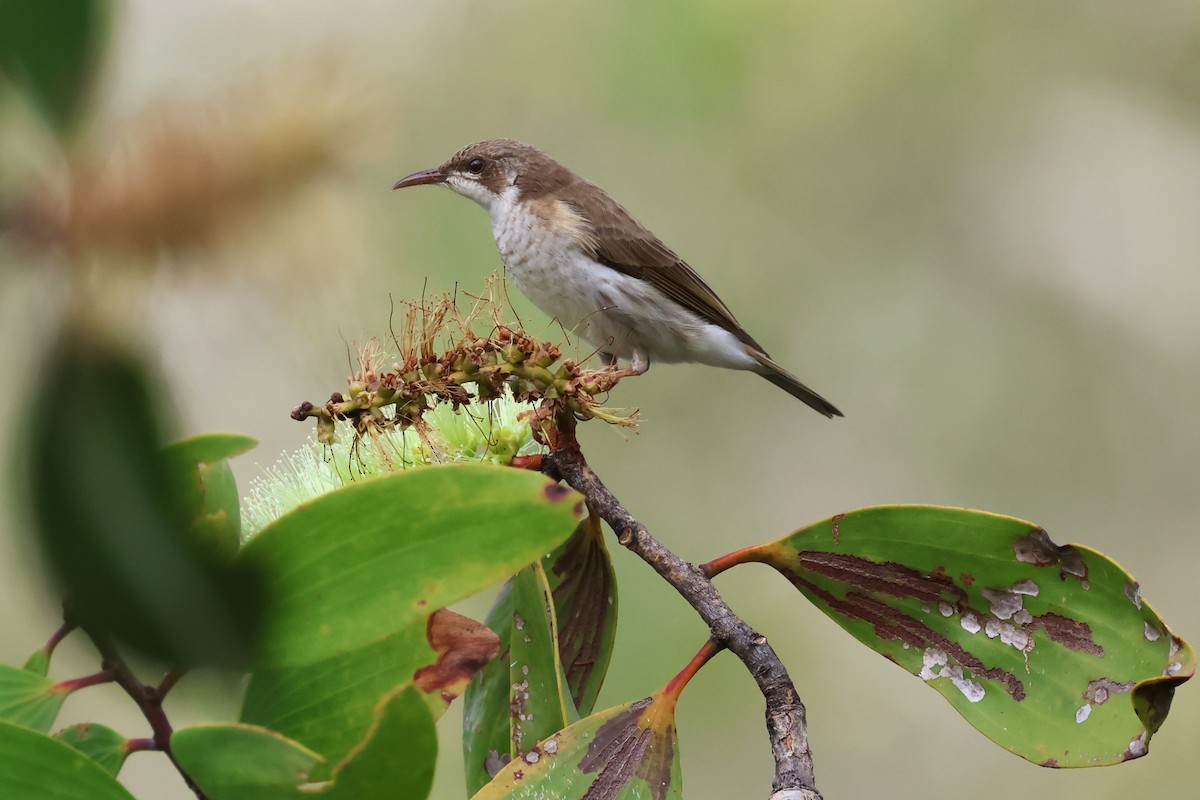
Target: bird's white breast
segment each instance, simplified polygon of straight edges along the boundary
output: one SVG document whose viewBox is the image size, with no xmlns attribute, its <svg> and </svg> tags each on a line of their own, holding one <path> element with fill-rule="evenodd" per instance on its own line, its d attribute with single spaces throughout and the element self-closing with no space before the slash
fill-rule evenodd
<svg viewBox="0 0 1200 800">
<path fill-rule="evenodd" d="M 557 320 L 568 333 L 579 336 L 601 350 L 626 359 L 636 352 L 657 362 L 693 361 L 738 369 L 753 368 L 756 363 L 737 338 L 724 329 L 707 322 L 670 299 L 645 280 L 628 276 L 594 260 L 587 252 L 591 228 L 572 208 L 555 199 L 532 203 L 518 201 L 517 187 L 509 186 L 489 206 L 495 241 L 512 282 L 541 310 Z"/>
</svg>

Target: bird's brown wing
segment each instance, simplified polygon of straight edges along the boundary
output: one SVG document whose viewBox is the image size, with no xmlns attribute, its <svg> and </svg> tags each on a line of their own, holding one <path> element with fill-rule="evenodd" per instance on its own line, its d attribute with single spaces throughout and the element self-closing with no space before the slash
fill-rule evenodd
<svg viewBox="0 0 1200 800">
<path fill-rule="evenodd" d="M 590 192 L 564 192 L 566 201 L 575 207 L 590 224 L 594 231 L 593 254 L 597 261 L 626 275 L 647 281 L 669 298 L 702 318 L 732 333 L 741 341 L 765 355 L 765 351 L 740 325 L 728 307 L 691 267 L 652 233 L 638 222 L 628 211 L 599 188 L 589 183 Z"/>
</svg>

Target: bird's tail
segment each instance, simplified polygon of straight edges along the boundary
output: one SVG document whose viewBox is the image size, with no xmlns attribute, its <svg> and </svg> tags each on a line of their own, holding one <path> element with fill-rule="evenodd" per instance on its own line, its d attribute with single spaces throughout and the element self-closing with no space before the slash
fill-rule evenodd
<svg viewBox="0 0 1200 800">
<path fill-rule="evenodd" d="M 787 371 L 781 367 L 765 354 L 756 351 L 752 348 L 747 348 L 750 354 L 759 362 L 760 369 L 754 370 L 777 386 L 783 389 L 815 410 L 829 418 L 844 416 L 842 412 Z"/>
</svg>

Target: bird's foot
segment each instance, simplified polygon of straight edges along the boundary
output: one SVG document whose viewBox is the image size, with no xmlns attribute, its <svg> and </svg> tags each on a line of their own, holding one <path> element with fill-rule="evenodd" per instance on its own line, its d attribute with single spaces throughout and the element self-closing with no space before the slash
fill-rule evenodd
<svg viewBox="0 0 1200 800">
<path fill-rule="evenodd" d="M 638 376 L 648 371 L 650 364 L 648 357 L 640 352 L 634 351 L 629 364 L 626 368 L 618 368 L 616 356 L 605 353 L 600 354 L 606 363 L 606 371 L 614 378 L 620 378 Z"/>
</svg>

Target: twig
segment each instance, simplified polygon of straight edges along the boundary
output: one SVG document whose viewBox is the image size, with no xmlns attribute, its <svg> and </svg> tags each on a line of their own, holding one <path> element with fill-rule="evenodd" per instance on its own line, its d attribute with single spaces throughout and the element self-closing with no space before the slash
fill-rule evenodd
<svg viewBox="0 0 1200 800">
<path fill-rule="evenodd" d="M 54 692 L 60 694 L 69 694 L 81 689 L 110 682 L 116 678 L 106 669 L 96 673 L 78 678 L 65 680 L 56 683 L 53 688 Z"/>
<path fill-rule="evenodd" d="M 156 699 L 160 704 L 175 685 L 188 671 L 187 667 L 177 666 L 170 669 L 159 684 L 153 691 Z"/>
<path fill-rule="evenodd" d="M 64 620 L 62 624 L 52 635 L 44 647 L 47 657 L 51 656 L 59 643 L 77 627 L 73 622 Z"/>
<path fill-rule="evenodd" d="M 139 752 L 158 751 L 157 745 L 153 738 L 137 738 L 126 740 L 123 750 L 128 754 Z"/>
<path fill-rule="evenodd" d="M 160 687 L 146 685 L 136 676 L 117 650 L 111 639 L 84 626 L 85 632 L 93 642 L 102 658 L 102 667 L 138 706 L 151 728 L 154 748 L 166 754 L 178 771 L 188 787 L 196 796 L 198 800 L 207 800 L 206 796 L 175 758 L 171 748 L 172 727 L 162 707 L 163 696 L 183 672 L 173 669 Z"/>
<path fill-rule="evenodd" d="M 560 416 L 544 471 L 562 479 L 585 496 L 589 504 L 617 534 L 619 542 L 650 565 L 690 603 L 709 627 L 714 640 L 735 654 L 744 662 L 763 694 L 766 704 L 766 724 L 776 766 L 771 800 L 822 800 L 815 786 L 813 762 L 808 744 L 805 708 L 783 664 L 765 638 L 736 616 L 707 577 L 695 566 L 682 560 L 657 540 L 633 517 L 607 488 L 586 462 L 576 438 L 574 420 Z"/>
</svg>

